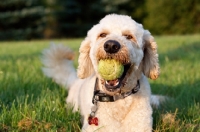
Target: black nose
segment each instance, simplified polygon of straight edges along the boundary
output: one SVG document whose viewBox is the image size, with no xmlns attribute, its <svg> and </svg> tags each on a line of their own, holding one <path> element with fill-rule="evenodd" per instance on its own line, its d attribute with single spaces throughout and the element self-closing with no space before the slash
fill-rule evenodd
<svg viewBox="0 0 200 132">
<path fill-rule="evenodd" d="M 104 50 L 108 53 L 114 53 L 118 52 L 121 46 L 120 47 L 120 43 L 114 40 L 109 40 L 105 42 L 104 45 Z"/>
</svg>

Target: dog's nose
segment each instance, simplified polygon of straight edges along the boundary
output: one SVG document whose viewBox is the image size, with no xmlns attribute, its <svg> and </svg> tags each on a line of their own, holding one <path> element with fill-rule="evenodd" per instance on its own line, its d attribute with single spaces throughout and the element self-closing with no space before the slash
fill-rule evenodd
<svg viewBox="0 0 200 132">
<path fill-rule="evenodd" d="M 104 50 L 108 53 L 114 53 L 118 52 L 121 46 L 119 42 L 114 40 L 109 40 L 105 42 L 104 45 Z"/>
</svg>

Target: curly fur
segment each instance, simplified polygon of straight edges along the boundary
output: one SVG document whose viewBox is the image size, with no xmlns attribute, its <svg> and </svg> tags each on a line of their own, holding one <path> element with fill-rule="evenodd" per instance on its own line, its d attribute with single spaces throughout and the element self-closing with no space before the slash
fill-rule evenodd
<svg viewBox="0 0 200 132">
<path fill-rule="evenodd" d="M 159 69 L 157 49 L 157 45 L 153 37 L 148 30 L 143 29 L 143 26 L 134 21 L 130 16 L 112 14 L 105 17 L 96 25 L 89 30 L 87 36 L 80 45 L 78 62 L 77 77 L 76 72 L 72 64 L 73 53 L 70 49 L 61 45 L 53 45 L 48 49 L 44 50 L 42 61 L 45 67 L 43 69 L 44 73 L 49 77 L 53 78 L 56 82 L 69 88 L 69 94 L 67 98 L 67 103 L 71 103 L 74 107 L 74 111 L 80 110 L 82 117 L 82 131 L 89 132 L 97 131 L 102 132 L 143 132 L 152 131 L 152 112 L 151 103 L 159 106 L 159 96 L 151 96 L 151 92 L 147 77 L 154 80 L 158 78 L 159 74 Z M 123 64 L 130 64 L 130 67 L 123 80 L 123 84 L 120 89 L 113 92 L 106 90 L 104 84 L 106 80 L 102 79 L 97 70 L 98 62 L 101 59 L 105 59 L 107 58 L 112 58 L 118 60 Z M 97 126 L 88 124 L 88 117 L 91 111 L 91 107 L 93 106 L 92 99 L 96 77 L 100 80 L 98 84 L 101 91 L 107 94 L 112 95 L 119 94 L 119 92 L 125 92 L 129 91 L 137 84 L 137 80 L 140 80 L 140 88 L 138 92 L 127 97 L 113 102 L 97 102 L 98 108 L 95 115 L 99 120 L 99 125 Z M 105 51 L 103 47 L 104 43 L 108 40 L 114 40 L 119 42 L 121 46 L 120 50 L 114 54 L 110 54 Z M 132 37 L 129 38 L 125 37 L 128 35 Z M 100 36 L 103 32 L 105 36 Z"/>
</svg>

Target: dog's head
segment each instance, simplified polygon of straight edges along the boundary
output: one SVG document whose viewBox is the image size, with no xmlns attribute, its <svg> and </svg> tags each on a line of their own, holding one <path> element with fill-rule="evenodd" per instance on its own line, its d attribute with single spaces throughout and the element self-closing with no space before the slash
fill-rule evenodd
<svg viewBox="0 0 200 132">
<path fill-rule="evenodd" d="M 88 32 L 87 36 L 83 42 L 82 42 L 79 50 L 80 54 L 78 61 L 79 64 L 78 69 L 78 77 L 83 79 L 88 77 L 94 72 L 101 81 L 102 85 L 102 90 L 108 94 L 114 94 L 120 91 L 129 91 L 133 88 L 135 83 L 141 77 L 142 73 L 148 77 L 152 79 L 157 79 L 159 75 L 159 67 L 158 60 L 157 47 L 156 43 L 151 35 L 149 31 L 143 29 L 142 25 L 137 23 L 128 16 L 112 14 L 113 15 L 108 15 L 100 21 L 100 23 L 92 27 L 92 29 Z M 121 77 L 114 80 L 105 80 L 99 75 L 98 70 L 98 66 L 99 60 L 103 59 L 107 59 L 110 58 L 120 61 L 124 66 L 124 72 Z"/>
</svg>

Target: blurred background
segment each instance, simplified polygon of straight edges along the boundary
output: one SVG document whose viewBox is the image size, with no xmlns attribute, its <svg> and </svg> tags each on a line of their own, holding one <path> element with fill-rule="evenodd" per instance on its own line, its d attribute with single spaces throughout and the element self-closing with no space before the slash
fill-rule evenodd
<svg viewBox="0 0 200 132">
<path fill-rule="evenodd" d="M 152 34 L 159 35 L 190 34 L 195 34 L 200 33 L 200 0 L 131 0 L 0 0 L 0 40 L 23 40 L 40 39 L 63 38 L 67 38 L 82 37 L 86 36 L 87 31 L 102 18 L 107 14 L 114 13 L 130 15 L 136 21 L 143 24 L 144 28 L 149 29 Z"/>
</svg>

